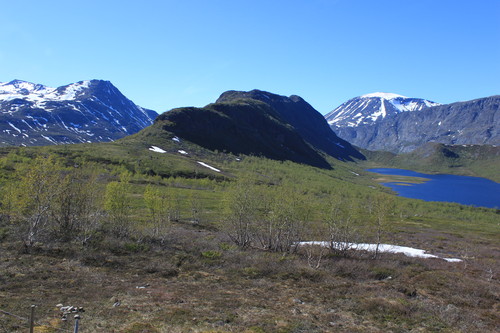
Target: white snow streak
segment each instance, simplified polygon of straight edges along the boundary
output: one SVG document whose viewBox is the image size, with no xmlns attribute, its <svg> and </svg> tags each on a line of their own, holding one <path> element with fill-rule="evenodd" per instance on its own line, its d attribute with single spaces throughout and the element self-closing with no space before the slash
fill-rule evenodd
<svg viewBox="0 0 500 333">
<path fill-rule="evenodd" d="M 463 260 L 456 258 L 442 258 L 431 254 L 425 253 L 425 250 L 402 246 L 393 245 L 389 244 L 379 244 L 378 251 L 386 253 L 400 253 L 410 257 L 429 258 L 436 258 L 445 260 L 449 262 L 459 262 Z M 358 243 L 354 243 L 334 242 L 332 247 L 339 248 L 345 248 L 346 244 L 351 250 L 359 250 L 371 252 L 375 252 L 378 244 Z M 300 242 L 299 244 L 300 246 L 309 245 L 315 245 L 319 246 L 328 247 L 332 246 L 332 243 L 327 241 L 309 241 L 307 242 Z"/>
<path fill-rule="evenodd" d="M 212 170 L 217 172 L 221 172 L 220 170 L 207 164 L 203 162 L 197 161 L 197 163 Z"/>
<path fill-rule="evenodd" d="M 47 136 L 41 135 L 42 137 L 52 143 L 57 145 L 57 142 L 51 138 Z"/>
<path fill-rule="evenodd" d="M 152 146 L 148 149 L 151 151 L 159 153 L 166 153 L 166 151 L 160 148 L 155 146 Z"/>
<path fill-rule="evenodd" d="M 12 123 L 8 122 L 9 125 L 13 128 L 20 133 L 22 133 L 22 132 L 19 128 L 15 127 Z"/>
</svg>

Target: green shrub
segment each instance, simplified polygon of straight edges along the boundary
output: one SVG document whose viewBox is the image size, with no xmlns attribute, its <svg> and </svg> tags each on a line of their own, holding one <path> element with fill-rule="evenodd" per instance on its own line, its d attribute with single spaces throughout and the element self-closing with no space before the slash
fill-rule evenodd
<svg viewBox="0 0 500 333">
<path fill-rule="evenodd" d="M 383 280 L 394 276 L 395 272 L 393 269 L 385 267 L 374 267 L 371 271 L 370 275 L 374 278 L 378 280 Z"/>
<path fill-rule="evenodd" d="M 261 276 L 262 274 L 258 268 L 254 267 L 246 267 L 242 269 L 242 275 L 248 278 L 257 278 Z"/>
<path fill-rule="evenodd" d="M 227 251 L 236 249 L 237 247 L 234 245 L 223 242 L 219 244 L 219 248 L 224 251 Z"/>
<path fill-rule="evenodd" d="M 210 259 L 214 260 L 219 258 L 223 255 L 222 254 L 220 251 L 212 250 L 208 250 L 210 251 L 205 251 L 201 253 L 202 257 L 207 258 L 205 259 Z"/>
<path fill-rule="evenodd" d="M 123 244 L 124 249 L 128 252 L 137 253 L 141 252 L 145 252 L 149 250 L 149 246 L 145 244 L 130 242 Z"/>
<path fill-rule="evenodd" d="M 7 235 L 8 237 L 8 232 L 7 228 L 4 228 L 0 227 L 0 241 L 6 239 Z"/>
</svg>

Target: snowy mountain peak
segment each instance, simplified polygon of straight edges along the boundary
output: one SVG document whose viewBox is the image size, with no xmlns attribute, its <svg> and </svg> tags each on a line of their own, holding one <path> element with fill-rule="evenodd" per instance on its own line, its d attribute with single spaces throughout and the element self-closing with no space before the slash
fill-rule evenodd
<svg viewBox="0 0 500 333">
<path fill-rule="evenodd" d="M 16 99 L 21 99 L 32 102 L 63 101 L 75 100 L 83 91 L 89 88 L 93 81 L 81 81 L 57 88 L 53 88 L 40 84 L 35 84 L 30 82 L 19 80 L 14 80 L 7 83 L 0 83 L 0 101 L 10 101 Z"/>
<path fill-rule="evenodd" d="M 403 112 L 414 111 L 419 111 L 428 107 L 440 105 L 440 104 L 428 100 L 417 98 L 411 98 L 392 93 L 377 92 L 354 98 L 344 103 L 325 116 L 326 120 L 333 128 L 350 127 L 357 127 L 363 125 L 370 125 L 388 116 Z"/>
<path fill-rule="evenodd" d="M 109 81 L 95 80 L 82 81 L 55 88 L 49 87 L 20 80 L 15 80 L 5 83 L 0 83 L 0 146 L 15 145 L 37 145 L 111 141 L 136 132 L 145 127 L 151 125 L 158 113 L 139 107 L 128 99 Z"/>
<path fill-rule="evenodd" d="M 20 80 L 13 80 L 6 83 L 0 83 L 0 100 L 3 96 L 1 95 L 14 94 L 24 95 L 22 96 L 28 95 L 33 92 L 42 91 L 48 89 L 52 89 L 42 85 Z"/>
<path fill-rule="evenodd" d="M 398 98 L 408 98 L 408 97 L 392 93 L 377 92 L 375 93 L 367 94 L 359 97 L 362 98 L 384 98 L 382 99 L 390 100 Z"/>
<path fill-rule="evenodd" d="M 37 87 L 44 87 L 44 86 L 40 84 L 36 84 L 29 82 L 21 80 L 16 79 L 6 83 L 0 83 L 0 86 L 9 89 L 24 89 L 33 90 Z"/>
<path fill-rule="evenodd" d="M 82 92 L 90 87 L 91 81 L 85 80 L 87 81 L 80 81 L 76 83 L 71 84 L 55 89 L 57 91 L 56 95 L 52 96 L 46 96 L 49 98 L 53 98 L 57 100 L 72 100 L 79 96 Z"/>
</svg>

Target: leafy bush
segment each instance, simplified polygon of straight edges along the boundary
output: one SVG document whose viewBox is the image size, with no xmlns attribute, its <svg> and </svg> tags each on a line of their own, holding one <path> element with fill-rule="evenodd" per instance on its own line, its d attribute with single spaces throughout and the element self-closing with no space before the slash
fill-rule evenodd
<svg viewBox="0 0 500 333">
<path fill-rule="evenodd" d="M 150 249 L 148 245 L 147 244 L 131 242 L 128 242 L 124 244 L 123 247 L 126 251 L 134 253 L 145 252 L 149 250 Z"/>
<path fill-rule="evenodd" d="M 210 251 L 205 251 L 201 253 L 202 257 L 203 257 L 207 259 L 217 259 L 221 257 L 222 255 L 222 253 L 218 251 L 212 250 L 208 250 Z"/>
</svg>

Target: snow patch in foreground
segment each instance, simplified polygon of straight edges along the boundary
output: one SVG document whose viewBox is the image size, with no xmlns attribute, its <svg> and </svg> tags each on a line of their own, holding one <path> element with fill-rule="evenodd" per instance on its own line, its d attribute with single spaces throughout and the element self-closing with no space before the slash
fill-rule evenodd
<svg viewBox="0 0 500 333">
<path fill-rule="evenodd" d="M 221 172 L 220 170 L 207 164 L 203 162 L 197 161 L 197 163 L 212 170 L 217 172 Z"/>
<path fill-rule="evenodd" d="M 410 257 L 429 258 L 435 258 L 442 259 L 449 262 L 461 262 L 461 259 L 453 258 L 442 258 L 431 254 L 425 253 L 425 250 L 402 246 L 393 245 L 389 244 L 379 244 L 379 252 L 392 253 L 400 253 Z M 347 247 L 346 245 L 353 250 L 361 250 L 371 252 L 375 252 L 376 250 L 377 244 L 358 243 L 354 243 L 334 242 L 333 246 L 338 249 Z M 325 241 L 309 241 L 307 242 L 300 242 L 299 244 L 300 246 L 309 245 L 314 245 L 326 247 L 330 247 L 332 245 L 331 242 Z"/>
<path fill-rule="evenodd" d="M 183 155 L 188 155 L 188 153 L 186 151 L 182 150 L 178 150 L 179 153 Z"/>
<path fill-rule="evenodd" d="M 155 146 L 152 146 L 148 149 L 151 151 L 159 153 L 166 153 L 166 151 L 160 148 Z"/>
</svg>

